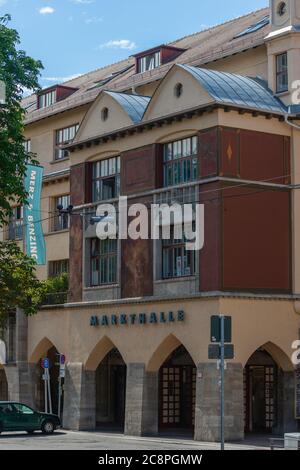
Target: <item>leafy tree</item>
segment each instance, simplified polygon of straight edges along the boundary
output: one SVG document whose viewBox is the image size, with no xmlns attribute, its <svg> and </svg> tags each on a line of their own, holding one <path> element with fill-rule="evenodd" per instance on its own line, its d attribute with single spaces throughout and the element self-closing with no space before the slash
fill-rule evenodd
<svg viewBox="0 0 300 470">
<path fill-rule="evenodd" d="M 19 246 L 14 242 L 2 242 L 0 245 L 0 324 L 3 326 L 7 317 L 10 312 L 18 307 L 22 309 L 27 316 L 35 314 L 42 302 L 46 286 L 37 279 L 35 269 L 35 261 L 23 253 Z"/>
<path fill-rule="evenodd" d="M 69 277 L 67 273 L 60 274 L 61 275 L 48 279 L 42 282 L 44 295 L 43 293 L 42 303 L 49 305 L 56 304 L 65 303 L 69 287 Z"/>
<path fill-rule="evenodd" d="M 41 63 L 26 55 L 24 51 L 19 49 L 20 39 L 18 32 L 7 25 L 11 19 L 9 15 L 5 15 L 4 17 L 0 17 L 0 80 L 5 84 L 6 98 L 4 105 L 0 105 L 0 227 L 11 213 L 11 203 L 20 204 L 26 202 L 26 193 L 23 186 L 23 181 L 26 171 L 26 162 L 30 161 L 34 163 L 34 155 L 26 153 L 24 146 L 24 111 L 21 104 L 24 89 L 35 91 L 39 89 L 38 78 L 43 67 Z"/>
</svg>

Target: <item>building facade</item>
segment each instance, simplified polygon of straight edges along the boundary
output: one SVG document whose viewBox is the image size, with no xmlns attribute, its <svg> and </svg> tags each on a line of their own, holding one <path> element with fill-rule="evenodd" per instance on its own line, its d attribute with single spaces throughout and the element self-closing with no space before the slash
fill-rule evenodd
<svg viewBox="0 0 300 470">
<path fill-rule="evenodd" d="M 300 115 L 294 97 L 294 82 L 300 78 L 300 0 L 270 1 L 270 7 L 210 29 L 139 54 L 129 59 L 25 98 L 27 150 L 36 153 L 45 170 L 42 199 L 42 212 L 47 251 L 47 265 L 36 268 L 41 279 L 69 272 L 69 292 L 56 295 L 55 305 L 45 305 L 35 317 L 25 319 L 21 312 L 12 313 L 0 350 L 0 397 L 20 400 L 42 409 L 44 405 L 41 359 L 49 356 L 53 407 L 57 407 L 57 353 L 64 354 L 67 362 L 64 383 L 63 423 L 66 429 L 122 428 L 128 435 L 143 435 L 188 430 L 198 440 L 215 441 L 220 438 L 220 403 L 219 374 L 216 361 L 208 359 L 208 347 L 211 342 L 211 316 L 220 314 L 231 315 L 235 357 L 227 363 L 225 391 L 225 427 L 227 440 L 242 439 L 246 432 L 282 433 L 299 429 L 299 373 L 292 359 L 293 345 L 300 337 L 300 215 L 299 177 Z M 172 226 L 169 240 L 137 239 L 99 240 L 92 219 L 100 203 L 112 203 L 118 209 L 118 196 L 127 196 L 129 209 L 133 204 L 186 203 L 204 205 L 204 248 L 198 252 L 187 252 L 184 239 L 177 240 Z M 22 240 L 22 208 L 15 208 L 15 213 L 3 237 Z M 56 206 L 67 208 L 71 203 L 74 215 L 59 214 Z"/>
</svg>

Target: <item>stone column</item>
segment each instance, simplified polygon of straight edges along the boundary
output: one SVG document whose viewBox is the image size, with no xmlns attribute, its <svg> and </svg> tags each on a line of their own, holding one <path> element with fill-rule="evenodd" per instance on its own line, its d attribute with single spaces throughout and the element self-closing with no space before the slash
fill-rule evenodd
<svg viewBox="0 0 300 470">
<path fill-rule="evenodd" d="M 6 364 L 4 367 L 8 385 L 8 400 L 21 402 L 30 406 L 35 407 L 35 398 L 34 400 L 35 393 L 34 366 L 28 363 L 27 351 L 28 349 L 27 345 L 28 339 L 28 319 L 24 314 L 22 310 L 17 309 L 16 312 L 15 349 L 14 363 Z M 9 334 L 8 330 L 6 334 Z"/>
<path fill-rule="evenodd" d="M 195 440 L 207 442 L 220 442 L 220 373 L 217 369 L 216 363 L 203 363 L 198 365 L 197 370 L 196 402 L 195 419 Z M 239 364 L 228 364 L 225 374 L 225 438 L 227 441 L 244 439 L 244 415 L 243 392 L 243 367 Z"/>
<path fill-rule="evenodd" d="M 95 371 L 86 371 L 82 363 L 69 363 L 66 367 L 66 371 L 64 393 L 63 427 L 66 429 L 79 430 L 94 430 L 96 427 L 96 408 L 95 375 Z"/>
<path fill-rule="evenodd" d="M 274 431 L 279 434 L 282 435 L 289 432 L 296 432 L 298 428 L 297 420 L 295 418 L 295 373 L 291 371 L 292 372 L 285 372 L 280 370 L 278 374 L 278 393 L 277 420 L 277 425 Z"/>
<path fill-rule="evenodd" d="M 35 408 L 34 389 L 35 384 L 34 379 L 34 373 L 33 369 L 31 365 L 27 363 L 20 363 L 9 365 L 4 366 L 8 387 L 8 399 L 11 401 L 15 401 L 23 403 Z"/>
<path fill-rule="evenodd" d="M 134 364 L 132 363 L 127 365 L 126 401 L 125 416 L 125 434 L 134 436 L 149 435 L 158 434 L 158 373 L 146 372 L 145 368 L 145 364 Z"/>
</svg>

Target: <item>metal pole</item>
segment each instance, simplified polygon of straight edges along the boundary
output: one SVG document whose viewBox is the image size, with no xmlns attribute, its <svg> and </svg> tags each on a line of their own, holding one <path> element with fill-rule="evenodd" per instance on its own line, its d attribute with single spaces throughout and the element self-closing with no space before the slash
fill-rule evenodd
<svg viewBox="0 0 300 470">
<path fill-rule="evenodd" d="M 47 381 L 47 376 L 46 369 L 44 369 L 43 377 L 44 381 L 44 387 L 45 403 L 45 413 L 48 413 L 48 398 Z"/>
<path fill-rule="evenodd" d="M 51 393 L 50 382 L 50 378 L 49 369 L 47 369 L 47 381 L 48 387 L 49 403 L 49 411 L 51 415 L 52 413 L 52 406 Z"/>
<path fill-rule="evenodd" d="M 224 423 L 225 403 L 225 386 L 224 388 L 225 382 L 225 353 L 224 349 L 225 339 L 225 316 L 221 314 L 220 318 L 221 326 L 221 451 L 225 450 L 225 428 Z"/>
</svg>

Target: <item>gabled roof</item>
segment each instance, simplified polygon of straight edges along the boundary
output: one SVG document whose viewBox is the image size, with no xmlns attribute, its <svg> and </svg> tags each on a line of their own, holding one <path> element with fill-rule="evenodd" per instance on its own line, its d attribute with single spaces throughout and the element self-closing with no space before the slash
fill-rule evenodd
<svg viewBox="0 0 300 470">
<path fill-rule="evenodd" d="M 216 102 L 222 104 L 230 104 L 239 107 L 248 108 L 280 113 L 288 113 L 287 107 L 277 98 L 273 94 L 267 87 L 263 81 L 235 74 L 206 69 L 185 65 L 177 65 L 193 75 L 195 79 L 199 82 Z"/>
<path fill-rule="evenodd" d="M 120 93 L 116 92 L 106 91 L 105 93 L 109 95 L 117 101 L 124 110 L 130 117 L 134 124 L 136 124 L 140 122 L 144 114 L 146 108 L 151 98 L 149 97 L 131 94 Z"/>
</svg>

